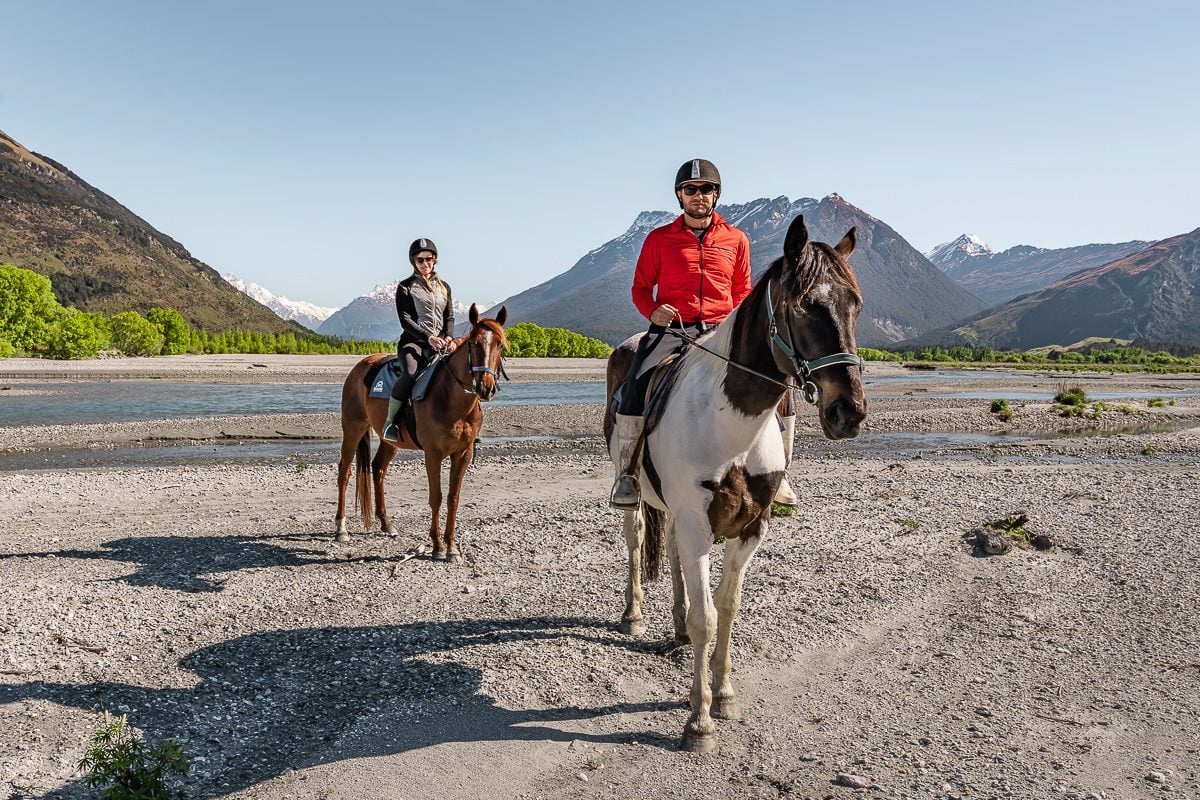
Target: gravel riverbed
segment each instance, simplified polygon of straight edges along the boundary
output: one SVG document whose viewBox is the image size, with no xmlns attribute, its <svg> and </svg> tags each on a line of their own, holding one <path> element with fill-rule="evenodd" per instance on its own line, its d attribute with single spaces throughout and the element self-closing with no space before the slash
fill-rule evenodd
<svg viewBox="0 0 1200 800">
<path fill-rule="evenodd" d="M 337 419 L 328 414 L 0 428 L 0 786 L 11 797 L 90 797 L 75 767 L 102 709 L 124 714 L 153 741 L 176 737 L 192 763 L 186 786 L 191 797 L 281 798 L 624 798 L 629 797 L 1200 798 L 1200 639 L 1197 522 L 1200 499 L 1200 378 L 1141 375 L 992 374 L 936 386 L 895 366 L 869 367 L 869 428 L 853 443 L 823 440 L 811 409 L 803 408 L 791 477 L 806 505 L 792 516 L 777 517 L 750 570 L 733 646 L 742 721 L 718 723 L 719 753 L 702 757 L 678 751 L 690 674 L 691 648 L 670 648 L 670 581 L 648 585 L 645 638 L 618 634 L 625 562 L 618 517 L 604 502 L 612 472 L 598 434 L 600 405 L 485 408 L 485 437 L 466 482 L 459 522 L 463 564 L 436 564 L 419 553 L 429 522 L 421 460 L 398 457 L 387 480 L 396 537 L 353 531 L 349 545 L 332 541 Z M 930 393 L 981 387 L 996 396 L 1066 384 L 1129 396 L 1090 416 L 1062 418 L 1045 402 L 1012 402 L 1013 420 L 1003 424 L 981 399 L 928 399 Z M 263 447 L 283 440 L 306 449 L 287 458 L 209 458 L 148 465 L 137 453 L 225 440 Z M 1018 512 L 1055 546 L 986 556 L 966 538 L 978 526 Z M 346 363 L 281 361 L 272 381 L 339 380 Z M 12 361 L 0 363 L 5 385 L 49 378 Z M 563 364 L 564 380 L 602 380 L 602 364 Z M 229 372 L 270 370 L 255 356 L 220 363 Z M 129 375 L 129 366 L 91 367 L 84 381 Z M 183 362 L 160 368 L 184 379 L 202 379 Z M 1148 407 L 1147 392 L 1177 399 L 1175 406 Z M 116 453 L 90 467 L 90 455 Z"/>
</svg>

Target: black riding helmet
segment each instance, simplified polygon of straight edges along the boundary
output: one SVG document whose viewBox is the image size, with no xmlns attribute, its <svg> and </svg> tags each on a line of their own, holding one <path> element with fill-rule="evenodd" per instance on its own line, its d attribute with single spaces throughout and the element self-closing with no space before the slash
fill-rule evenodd
<svg viewBox="0 0 1200 800">
<path fill-rule="evenodd" d="M 409 249 L 409 255 L 410 265 L 415 266 L 415 258 L 418 253 L 422 251 L 431 251 L 436 258 L 438 252 L 436 246 L 432 240 L 425 238 L 420 238 L 413 241 Z"/>
<path fill-rule="evenodd" d="M 682 184 L 689 182 L 703 181 L 712 183 L 720 189 L 721 185 L 721 180 L 719 172 L 713 163 L 705 159 L 693 159 L 683 163 L 677 172 L 675 182 L 675 189 L 678 190 Z"/>
</svg>

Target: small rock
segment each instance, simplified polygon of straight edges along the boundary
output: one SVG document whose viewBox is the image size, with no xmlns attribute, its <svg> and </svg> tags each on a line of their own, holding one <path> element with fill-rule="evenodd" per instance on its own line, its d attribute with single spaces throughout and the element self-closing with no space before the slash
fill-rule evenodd
<svg viewBox="0 0 1200 800">
<path fill-rule="evenodd" d="M 814 762 L 819 760 L 819 758 L 816 754 L 810 753 L 803 753 L 798 756 L 799 760 L 803 762 Z"/>
<path fill-rule="evenodd" d="M 836 785 L 852 788 L 861 789 L 870 787 L 872 783 L 868 778 L 848 773 L 839 773 L 832 782 Z"/>
<path fill-rule="evenodd" d="M 1150 782 L 1158 784 L 1165 784 L 1167 781 L 1167 777 L 1164 773 L 1157 771 L 1151 771 L 1146 775 L 1145 779 Z"/>
<path fill-rule="evenodd" d="M 1052 549 L 1054 547 L 1054 543 L 1052 539 L 1049 535 L 1042 533 L 1034 536 L 1031 541 L 1032 545 L 1039 551 L 1044 551 Z"/>
<path fill-rule="evenodd" d="M 589 782 L 589 777 L 585 773 L 581 772 L 577 774 L 577 778 L 583 782 Z"/>
</svg>

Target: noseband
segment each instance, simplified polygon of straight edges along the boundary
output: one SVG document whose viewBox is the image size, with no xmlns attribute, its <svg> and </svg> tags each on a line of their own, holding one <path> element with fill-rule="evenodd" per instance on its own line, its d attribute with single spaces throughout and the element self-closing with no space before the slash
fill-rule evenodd
<svg viewBox="0 0 1200 800">
<path fill-rule="evenodd" d="M 791 310 L 790 305 L 785 304 L 784 315 L 788 324 L 784 326 L 790 341 L 786 341 L 780 336 L 771 295 L 771 284 L 769 280 L 765 288 L 768 320 L 768 330 L 772 348 L 781 352 L 792 366 L 794 375 L 801 383 L 801 391 L 805 400 L 811 404 L 815 404 L 819 395 L 819 388 L 811 379 L 812 373 L 827 367 L 842 364 L 863 367 L 864 361 L 856 353 L 842 352 L 834 353 L 811 361 L 800 358 L 791 340 Z"/>
<path fill-rule="evenodd" d="M 501 355 L 499 367 L 496 371 L 485 365 L 475 365 L 473 357 L 470 337 L 463 343 L 467 350 L 467 356 L 472 385 L 466 385 L 455 375 L 456 380 L 467 394 L 479 394 L 476 388 L 478 380 L 482 377 L 479 373 L 491 375 L 495 383 L 497 395 L 500 390 L 500 380 L 501 376 L 505 381 L 511 381 L 505 369 L 503 355 Z"/>
</svg>

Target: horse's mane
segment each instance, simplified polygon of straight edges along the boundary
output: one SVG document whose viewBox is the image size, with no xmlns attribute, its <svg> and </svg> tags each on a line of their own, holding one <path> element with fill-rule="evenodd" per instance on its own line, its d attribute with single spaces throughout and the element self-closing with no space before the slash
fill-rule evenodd
<svg viewBox="0 0 1200 800">
<path fill-rule="evenodd" d="M 507 346 L 507 337 L 504 329 L 495 319 L 489 318 L 481 318 L 477 324 L 469 332 L 455 340 L 456 347 L 461 345 L 471 338 L 475 331 L 475 327 L 483 327 L 499 337 L 501 348 Z"/>
</svg>

